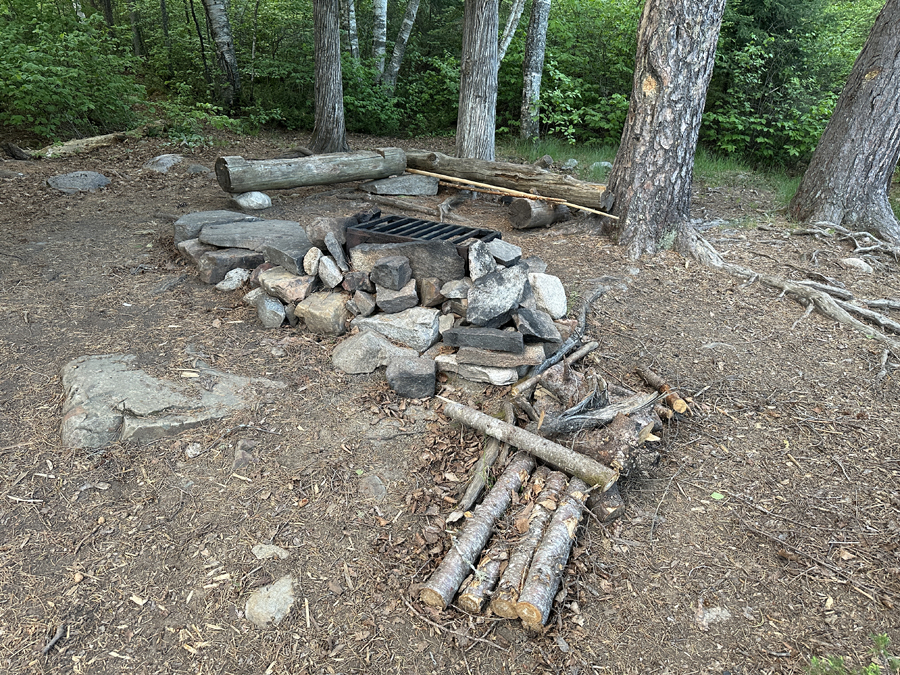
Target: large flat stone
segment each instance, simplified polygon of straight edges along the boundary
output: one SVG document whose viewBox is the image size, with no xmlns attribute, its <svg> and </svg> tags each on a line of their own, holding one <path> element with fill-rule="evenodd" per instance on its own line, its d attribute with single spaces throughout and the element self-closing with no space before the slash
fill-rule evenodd
<svg viewBox="0 0 900 675">
<path fill-rule="evenodd" d="M 255 388 L 284 388 L 283 383 L 260 378 L 245 378 L 218 371 L 198 361 L 196 371 L 198 378 L 186 378 L 175 381 L 157 378 L 133 367 L 134 355 L 81 356 L 66 364 L 61 371 L 65 399 L 62 411 L 61 435 L 64 447 L 98 448 L 117 441 L 147 441 L 173 435 L 211 420 L 222 418 L 248 406 L 256 397 Z"/>
<path fill-rule="evenodd" d="M 267 246 L 278 247 L 287 247 L 296 252 L 305 254 L 312 246 L 304 230 L 297 222 L 281 220 L 258 220 L 254 222 L 233 222 L 204 225 L 198 237 L 203 243 L 223 247 L 243 248 L 261 251 Z"/>
<path fill-rule="evenodd" d="M 276 245 L 267 244 L 261 249 L 266 261 L 275 266 L 281 267 L 293 274 L 300 276 L 305 274 L 304 263 L 305 256 L 314 248 L 293 248 L 292 246 Z"/>
<path fill-rule="evenodd" d="M 176 220 L 173 227 L 174 242 L 177 244 L 184 240 L 197 238 L 204 227 L 208 225 L 236 222 L 258 222 L 263 220 L 257 217 L 237 212 L 222 210 L 189 213 Z"/>
<path fill-rule="evenodd" d="M 352 321 L 352 325 L 362 330 L 369 329 L 379 333 L 392 340 L 405 345 L 421 353 L 437 341 L 439 333 L 439 311 L 431 308 L 416 307 L 394 314 L 380 314 L 367 317 L 359 316 Z"/>
<path fill-rule="evenodd" d="M 478 326 L 494 326 L 501 325 L 518 305 L 527 279 L 527 267 L 517 265 L 488 274 L 476 280 L 467 297 L 468 301 L 466 316 L 467 321 Z"/>
<path fill-rule="evenodd" d="M 495 239 L 485 244 L 496 261 L 501 264 L 508 267 L 516 264 L 520 261 L 522 254 L 522 248 L 500 239 Z"/>
<path fill-rule="evenodd" d="M 443 332 L 443 342 L 452 347 L 465 347 L 521 354 L 523 350 L 523 337 L 521 333 L 514 331 L 506 331 L 492 328 L 470 327 L 457 327 Z"/>
<path fill-rule="evenodd" d="M 263 254 L 250 250 L 241 248 L 212 249 L 202 255 L 198 262 L 199 278 L 206 284 L 216 284 L 222 281 L 228 272 L 234 269 L 241 268 L 252 270 L 264 262 Z"/>
<path fill-rule="evenodd" d="M 437 195 L 439 184 L 439 179 L 435 177 L 412 174 L 403 174 L 403 175 L 382 179 L 362 183 L 359 188 L 372 194 L 385 195 L 432 196 Z"/>
<path fill-rule="evenodd" d="M 385 366 L 395 357 L 399 357 L 406 354 L 417 358 L 418 353 L 413 350 L 395 346 L 385 337 L 379 333 L 369 330 L 364 330 L 346 339 L 335 348 L 332 354 L 332 362 L 335 368 L 349 374 L 373 373 L 378 367 Z"/>
<path fill-rule="evenodd" d="M 77 171 L 52 177 L 47 180 L 48 185 L 66 194 L 74 194 L 80 192 L 93 192 L 98 189 L 104 187 L 110 183 L 110 179 L 100 173 L 92 171 Z"/>
<path fill-rule="evenodd" d="M 378 307 L 386 313 L 390 314 L 400 312 L 409 309 L 418 305 L 418 295 L 416 289 L 416 283 L 414 279 L 410 279 L 404 287 L 398 290 L 392 290 L 388 288 L 384 288 L 376 285 L 376 302 Z"/>
<path fill-rule="evenodd" d="M 435 356 L 435 361 L 438 371 L 453 374 L 467 380 L 500 386 L 511 385 L 519 380 L 518 371 L 514 368 L 497 368 L 468 364 L 462 364 L 457 361 L 456 355 L 449 354 Z"/>
<path fill-rule="evenodd" d="M 466 347 L 460 348 L 456 355 L 458 363 L 501 368 L 517 368 L 521 366 L 533 366 L 541 364 L 545 358 L 543 344 L 530 344 L 525 346 L 523 352 L 519 354 Z"/>
<path fill-rule="evenodd" d="M 465 275 L 465 261 L 457 252 L 454 244 L 443 241 L 433 242 L 412 242 L 389 244 L 362 244 L 350 250 L 352 268 L 358 271 L 370 272 L 379 259 L 389 256 L 406 256 L 409 260 L 413 278 L 439 278 L 443 283 L 455 279 L 462 279 Z"/>
<path fill-rule="evenodd" d="M 313 245 L 323 250 L 327 250 L 325 238 L 328 233 L 332 233 L 341 245 L 346 244 L 346 228 L 351 227 L 357 224 L 356 218 L 350 217 L 317 217 L 306 226 L 305 229 L 309 239 Z"/>
<path fill-rule="evenodd" d="M 526 340 L 558 343 L 562 341 L 559 331 L 548 313 L 537 310 L 533 311 L 521 306 L 513 319 L 517 328 Z"/>
<path fill-rule="evenodd" d="M 216 249 L 216 247 L 200 242 L 196 237 L 191 239 L 183 240 L 177 243 L 177 248 L 182 256 L 193 264 L 198 265 L 201 257 L 208 252 Z"/>
<path fill-rule="evenodd" d="M 331 335 L 343 335 L 346 331 L 346 322 L 351 316 L 346 307 L 347 296 L 341 293 L 327 293 L 323 292 L 313 294 L 295 307 L 295 314 L 304 320 L 307 329 L 318 334 Z"/>
</svg>

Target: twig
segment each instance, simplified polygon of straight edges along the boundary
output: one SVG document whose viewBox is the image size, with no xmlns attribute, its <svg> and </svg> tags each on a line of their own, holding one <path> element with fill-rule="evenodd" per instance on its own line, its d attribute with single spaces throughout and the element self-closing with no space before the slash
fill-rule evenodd
<svg viewBox="0 0 900 675">
<path fill-rule="evenodd" d="M 435 622 L 430 620 L 414 609 L 412 605 L 404 599 L 403 601 L 406 606 L 415 616 L 429 625 L 437 629 L 465 639 L 481 642 L 486 644 L 505 653 L 509 653 L 509 651 L 490 641 L 474 636 L 452 630 Z"/>
<path fill-rule="evenodd" d="M 671 477 L 658 504 L 653 517 L 649 537 L 649 541 L 652 542 L 658 516 L 661 506 L 665 499 L 671 486 L 675 479 L 680 473 L 683 467 L 679 467 L 675 474 Z"/>
<path fill-rule="evenodd" d="M 65 632 L 65 624 L 60 624 L 54 635 L 41 651 L 41 655 L 46 655 L 62 638 Z"/>
</svg>

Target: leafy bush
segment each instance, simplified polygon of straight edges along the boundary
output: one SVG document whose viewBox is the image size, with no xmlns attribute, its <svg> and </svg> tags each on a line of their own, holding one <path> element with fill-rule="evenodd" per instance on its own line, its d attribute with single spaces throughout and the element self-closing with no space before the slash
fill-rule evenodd
<svg viewBox="0 0 900 675">
<path fill-rule="evenodd" d="M 454 127 L 457 119 L 460 70 L 459 60 L 450 54 L 446 53 L 439 57 L 417 58 L 411 55 L 408 76 L 398 82 L 397 96 L 407 132 L 411 134 L 438 134 Z"/>
</svg>

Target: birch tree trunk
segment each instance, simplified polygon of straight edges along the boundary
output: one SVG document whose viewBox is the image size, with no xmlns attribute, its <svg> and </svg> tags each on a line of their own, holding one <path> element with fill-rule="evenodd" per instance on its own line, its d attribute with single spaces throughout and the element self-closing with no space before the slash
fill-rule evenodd
<svg viewBox="0 0 900 675">
<path fill-rule="evenodd" d="M 900 0 L 888 0 L 878 17 L 848 79 L 797 192 L 790 204 L 790 215 L 802 222 L 827 222 L 857 230 L 868 230 L 895 244 L 900 244 L 900 226 L 888 200 L 890 182 L 900 156 L 900 29 Z"/>
<path fill-rule="evenodd" d="M 521 122 L 520 135 L 523 140 L 536 139 L 540 137 L 539 116 L 540 109 L 539 104 L 542 74 L 546 48 L 546 37 L 551 0 L 533 0 L 525 48 L 523 67 L 523 89 L 521 109 Z"/>
<path fill-rule="evenodd" d="M 519 24 L 524 8 L 525 0 L 513 0 L 503 34 L 500 40 L 500 44 L 498 50 L 498 63 L 502 62 L 505 57 L 506 53 Z"/>
<path fill-rule="evenodd" d="M 619 216 L 619 241 L 632 259 L 673 245 L 681 252 L 700 257 L 698 237 L 689 222 L 693 159 L 726 0 L 647 0 L 639 25 L 637 54 L 631 101 L 620 145 L 604 196 L 605 210 Z"/>
<path fill-rule="evenodd" d="M 215 47 L 217 62 L 224 78 L 225 83 L 220 92 L 219 98 L 225 107 L 230 108 L 234 106 L 240 94 L 240 82 L 237 59 L 230 24 L 227 13 L 225 0 L 203 0 L 204 6 Z"/>
<path fill-rule="evenodd" d="M 313 132 L 309 147 L 312 152 L 316 154 L 350 151 L 346 138 L 340 54 L 339 0 L 313 0 L 314 20 L 315 64 L 315 120 Z"/>
<path fill-rule="evenodd" d="M 498 63 L 498 0 L 465 0 L 459 104 L 456 141 L 457 157 L 482 159 L 492 161 L 495 157 L 495 133 Z"/>
<path fill-rule="evenodd" d="M 391 59 L 382 75 L 381 82 L 392 96 L 395 90 L 399 71 L 401 66 L 405 51 L 412 28 L 415 22 L 418 10 L 420 4 L 420 0 L 408 0 L 406 9 L 400 31 L 395 41 Z"/>
<path fill-rule="evenodd" d="M 359 48 L 359 42 L 356 15 L 355 0 L 347 0 L 348 37 L 349 43 L 349 49 L 351 57 L 358 59 L 360 55 Z"/>
<path fill-rule="evenodd" d="M 373 5 L 373 47 L 372 52 L 376 62 L 376 66 L 380 74 L 384 72 L 386 48 L 387 18 L 387 0 L 374 0 Z"/>
</svg>

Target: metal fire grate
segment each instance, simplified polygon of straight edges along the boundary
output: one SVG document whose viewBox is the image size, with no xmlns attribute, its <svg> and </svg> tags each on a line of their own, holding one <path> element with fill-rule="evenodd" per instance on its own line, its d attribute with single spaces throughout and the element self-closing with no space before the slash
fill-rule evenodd
<svg viewBox="0 0 900 675">
<path fill-rule="evenodd" d="M 443 223 L 401 216 L 391 215 L 359 224 L 346 230 L 347 249 L 349 249 L 363 243 L 395 243 L 429 241 L 447 241 L 455 244 L 459 252 L 465 259 L 468 246 L 475 240 L 486 242 L 503 237 L 499 231 L 482 228 L 473 228 L 451 223 Z"/>
</svg>

